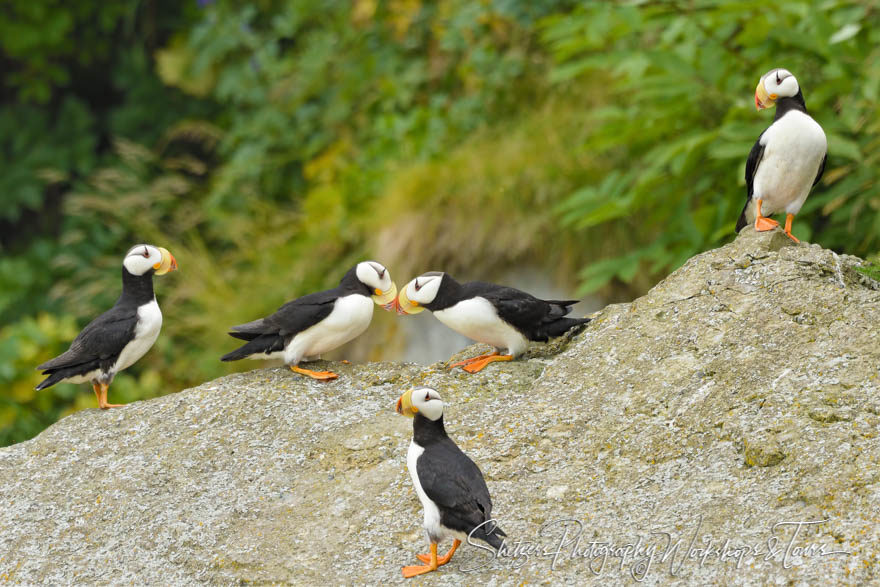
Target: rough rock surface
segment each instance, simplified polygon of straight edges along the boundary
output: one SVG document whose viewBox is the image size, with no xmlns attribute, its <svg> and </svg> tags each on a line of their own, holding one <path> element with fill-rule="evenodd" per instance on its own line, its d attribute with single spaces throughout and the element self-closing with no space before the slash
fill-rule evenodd
<svg viewBox="0 0 880 587">
<path fill-rule="evenodd" d="M 110 411 L 87 410 L 63 419 L 33 440 L 0 450 L 0 581 L 53 584 L 332 583 L 401 583 L 400 566 L 417 563 L 414 553 L 424 551 L 420 508 L 404 465 L 412 421 L 392 413 L 392 405 L 403 389 L 424 384 L 436 387 L 448 403 L 447 430 L 483 469 L 511 550 L 494 561 L 481 549 L 465 545 L 448 566 L 414 581 L 432 584 L 601 583 L 644 579 L 646 583 L 875 583 L 880 581 L 880 384 L 880 291 L 852 268 L 861 261 L 810 245 L 794 246 L 778 232 L 759 234 L 747 229 L 733 244 L 697 256 L 636 302 L 607 307 L 578 335 L 533 348 L 525 361 L 495 364 L 475 375 L 407 364 L 332 365 L 342 378 L 327 384 L 309 381 L 279 368 L 229 376 L 180 393 Z M 563 543 L 563 518 L 577 520 L 582 530 L 580 544 L 569 543 L 578 527 L 571 521 Z M 773 525 L 824 520 L 820 525 Z"/>
</svg>

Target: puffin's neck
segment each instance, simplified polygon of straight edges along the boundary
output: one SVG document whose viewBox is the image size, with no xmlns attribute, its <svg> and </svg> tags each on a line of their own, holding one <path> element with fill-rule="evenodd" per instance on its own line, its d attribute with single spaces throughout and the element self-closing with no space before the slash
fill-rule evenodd
<svg viewBox="0 0 880 587">
<path fill-rule="evenodd" d="M 355 266 L 344 275 L 337 287 L 338 291 L 342 294 L 351 294 L 355 293 L 368 296 L 373 293 L 370 287 L 359 280 L 356 273 L 357 266 Z"/>
<path fill-rule="evenodd" d="M 433 421 L 418 413 L 414 417 L 413 430 L 414 434 L 413 439 L 416 444 L 423 447 L 442 440 L 448 438 L 445 429 L 442 415 L 437 421 Z"/>
<path fill-rule="evenodd" d="M 133 305 L 138 307 L 149 302 L 154 299 L 153 280 L 152 281 L 153 272 L 149 270 L 146 274 L 138 276 L 132 274 L 123 266 L 122 273 L 122 293 L 117 303 L 124 303 Z"/>
<path fill-rule="evenodd" d="M 791 97 L 785 97 L 778 100 L 776 104 L 776 113 L 774 119 L 774 121 L 778 120 L 787 113 L 793 110 L 797 110 L 806 114 L 807 110 L 802 92 L 799 90 L 795 96 Z"/>
<path fill-rule="evenodd" d="M 425 308 L 431 311 L 443 310 L 456 304 L 462 299 L 462 285 L 447 274 L 444 274 L 435 299 L 430 304 L 424 304 Z"/>
</svg>

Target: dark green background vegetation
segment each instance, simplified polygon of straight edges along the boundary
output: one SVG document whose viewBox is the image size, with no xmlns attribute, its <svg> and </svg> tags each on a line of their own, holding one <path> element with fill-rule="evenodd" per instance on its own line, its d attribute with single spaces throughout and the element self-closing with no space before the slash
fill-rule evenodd
<svg viewBox="0 0 880 587">
<path fill-rule="evenodd" d="M 773 113 L 754 111 L 753 90 L 761 74 L 776 66 L 791 68 L 801 82 L 808 106 L 829 135 L 827 171 L 795 223 L 795 235 L 835 250 L 869 257 L 880 249 L 878 162 L 880 158 L 880 9 L 876 2 L 579 2 L 556 0 L 304 0 L 241 2 L 130 0 L 87 2 L 9 0 L 0 19 L 0 445 L 27 439 L 64 414 L 96 404 L 89 386 L 60 385 L 36 394 L 36 365 L 64 350 L 78 330 L 118 296 L 121 255 L 135 242 L 151 242 L 173 251 L 182 270 L 155 280 L 165 319 L 162 336 L 147 357 L 115 379 L 110 400 L 124 402 L 170 393 L 230 371 L 216 357 L 233 347 L 223 328 L 269 312 L 289 298 L 333 284 L 357 260 L 374 257 L 388 264 L 399 285 L 423 270 L 444 269 L 464 278 L 492 278 L 517 265 L 544 266 L 556 281 L 613 299 L 636 295 L 696 253 L 729 240 L 744 197 L 743 168 L 748 150 Z"/>
</svg>

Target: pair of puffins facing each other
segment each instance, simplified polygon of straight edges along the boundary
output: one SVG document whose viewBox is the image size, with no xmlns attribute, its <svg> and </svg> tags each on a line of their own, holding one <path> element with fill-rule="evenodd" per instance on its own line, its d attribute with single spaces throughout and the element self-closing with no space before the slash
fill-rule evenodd
<svg viewBox="0 0 880 587">
<path fill-rule="evenodd" d="M 377 261 L 367 261 L 358 264 L 347 273 L 336 288 L 308 295 L 286 303 L 270 316 L 231 328 L 229 335 L 248 342 L 220 359 L 224 361 L 244 359 L 281 359 L 295 372 L 320 380 L 335 379 L 337 374 L 327 371 L 312 371 L 299 366 L 300 362 L 317 359 L 320 354 L 334 349 L 360 335 L 371 322 L 374 303 L 388 310 L 396 309 L 400 314 L 414 314 L 428 309 L 445 325 L 471 339 L 494 346 L 495 352 L 452 364 L 474 374 L 492 362 L 511 360 L 525 351 L 529 341 L 545 341 L 589 320 L 566 318 L 576 300 L 542 300 L 520 290 L 484 282 L 459 283 L 446 273 L 430 272 L 413 279 L 398 293 L 387 269 Z"/>
</svg>

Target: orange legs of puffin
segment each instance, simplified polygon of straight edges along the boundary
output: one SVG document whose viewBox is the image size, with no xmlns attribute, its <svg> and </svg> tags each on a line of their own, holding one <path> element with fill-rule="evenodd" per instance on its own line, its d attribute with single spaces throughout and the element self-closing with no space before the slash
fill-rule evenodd
<svg viewBox="0 0 880 587">
<path fill-rule="evenodd" d="M 462 541 L 455 539 L 452 546 L 446 555 L 442 556 L 437 559 L 437 565 L 440 566 L 447 564 L 452 557 L 454 553 L 460 545 Z M 425 554 L 417 554 L 416 557 L 421 561 L 429 565 L 431 561 L 431 555 Z"/>
<path fill-rule="evenodd" d="M 487 366 L 489 363 L 499 361 L 508 361 L 513 360 L 513 355 L 500 355 L 498 351 L 492 352 L 494 353 L 474 357 L 449 365 L 450 369 L 460 366 L 466 371 L 470 373 L 474 373 L 478 372 Z"/>
<path fill-rule="evenodd" d="M 794 216 L 794 214 L 787 214 L 786 219 L 784 231 L 786 235 L 790 238 L 796 243 L 800 242 L 791 232 L 791 227 Z"/>
<path fill-rule="evenodd" d="M 437 554 L 437 543 L 432 542 L 430 545 L 430 555 L 428 558 L 427 565 L 409 566 L 402 567 L 402 573 L 405 578 L 409 578 L 437 570 L 439 564 Z"/>
<path fill-rule="evenodd" d="M 98 400 L 99 408 L 103 409 L 107 409 L 115 407 L 122 407 L 122 404 L 111 404 L 107 402 L 107 396 L 109 388 L 109 384 L 92 382 L 92 386 Z"/>
<path fill-rule="evenodd" d="M 756 231 L 768 231 L 778 226 L 778 222 L 770 218 L 764 217 L 761 212 L 762 200 L 758 198 L 757 202 L 755 226 Z"/>
<path fill-rule="evenodd" d="M 461 365 L 464 371 L 471 373 L 475 373 L 480 371 L 490 363 L 500 361 L 511 361 L 514 357 L 511 355 L 500 355 L 497 351 L 488 355 L 483 355 L 476 357 L 450 365 L 450 369 Z"/>
<path fill-rule="evenodd" d="M 338 378 L 338 374 L 328 371 L 314 371 L 298 367 L 299 366 L 289 366 L 290 370 L 296 373 L 302 374 L 317 380 L 332 380 Z"/>
<path fill-rule="evenodd" d="M 470 364 L 499 354 L 497 350 L 490 354 L 481 355 L 460 361 L 455 363 L 448 366 L 450 369 L 461 366 L 466 366 Z"/>
</svg>

